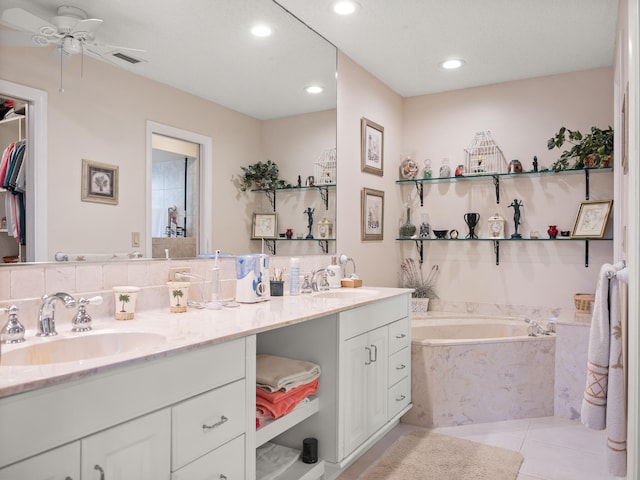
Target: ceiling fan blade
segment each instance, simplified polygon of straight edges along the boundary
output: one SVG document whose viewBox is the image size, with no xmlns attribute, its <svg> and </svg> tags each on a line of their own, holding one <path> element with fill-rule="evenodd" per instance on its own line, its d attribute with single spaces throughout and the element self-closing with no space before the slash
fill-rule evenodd
<svg viewBox="0 0 640 480">
<path fill-rule="evenodd" d="M 95 18 L 89 19 L 81 20 L 71 29 L 70 35 L 77 37 L 81 37 L 86 38 L 90 36 L 96 29 L 102 25 L 103 20 Z"/>
<path fill-rule="evenodd" d="M 144 49 L 134 48 L 115 45 L 101 43 L 99 42 L 91 42 L 86 45 L 90 45 L 95 47 L 98 48 L 108 50 L 106 49 L 119 50 L 123 50 L 139 52 L 146 52 L 146 50 Z"/>
<path fill-rule="evenodd" d="M 19 29 L 41 35 L 43 27 L 47 32 L 57 32 L 57 28 L 49 22 L 21 8 L 10 8 L 4 10 L 0 18 L 0 22 Z"/>
</svg>

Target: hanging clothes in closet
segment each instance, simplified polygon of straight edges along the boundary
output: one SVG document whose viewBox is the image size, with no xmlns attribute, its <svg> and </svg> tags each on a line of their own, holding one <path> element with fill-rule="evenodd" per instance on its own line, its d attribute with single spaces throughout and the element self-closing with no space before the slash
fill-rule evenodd
<svg viewBox="0 0 640 480">
<path fill-rule="evenodd" d="M 11 194 L 5 195 L 5 208 L 7 220 L 7 226 L 8 234 L 16 239 L 21 245 L 25 245 L 25 202 L 24 198 L 25 188 L 25 166 L 24 159 L 26 148 L 26 142 L 23 140 L 8 145 L 4 150 L 0 162 L 0 186 Z"/>
</svg>

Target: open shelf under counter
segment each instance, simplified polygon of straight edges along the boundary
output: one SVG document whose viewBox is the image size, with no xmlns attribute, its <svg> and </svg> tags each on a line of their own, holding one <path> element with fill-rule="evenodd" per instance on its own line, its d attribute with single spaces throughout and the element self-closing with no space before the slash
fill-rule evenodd
<svg viewBox="0 0 640 480">
<path fill-rule="evenodd" d="M 304 463 L 300 460 L 298 460 L 284 472 L 275 478 L 275 480 L 315 480 L 324 478 L 325 470 L 324 460 L 319 460 L 317 463 L 309 464 Z"/>
<path fill-rule="evenodd" d="M 318 412 L 319 406 L 319 399 L 316 397 L 310 397 L 308 402 L 303 403 L 298 406 L 292 411 L 286 415 L 268 422 L 256 430 L 256 446 L 260 446 L 279 435 L 293 426 L 299 423 L 314 414 Z"/>
</svg>

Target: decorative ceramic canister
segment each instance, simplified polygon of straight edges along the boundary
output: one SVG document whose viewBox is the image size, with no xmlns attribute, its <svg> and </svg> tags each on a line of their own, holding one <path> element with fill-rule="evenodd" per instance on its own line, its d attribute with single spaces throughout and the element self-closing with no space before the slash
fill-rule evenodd
<svg viewBox="0 0 640 480">
<path fill-rule="evenodd" d="M 183 313 L 187 311 L 188 291 L 191 282 L 188 282 L 171 281 L 167 283 L 170 303 L 170 313 Z"/>
<path fill-rule="evenodd" d="M 451 169 L 449 165 L 449 159 L 447 158 L 443 158 L 441 166 L 439 170 L 439 177 L 443 178 L 450 177 L 451 175 Z"/>
<path fill-rule="evenodd" d="M 115 313 L 114 315 L 116 320 L 130 320 L 134 318 L 137 296 L 141 288 L 133 286 L 114 286 L 113 288 L 115 300 Z"/>
</svg>

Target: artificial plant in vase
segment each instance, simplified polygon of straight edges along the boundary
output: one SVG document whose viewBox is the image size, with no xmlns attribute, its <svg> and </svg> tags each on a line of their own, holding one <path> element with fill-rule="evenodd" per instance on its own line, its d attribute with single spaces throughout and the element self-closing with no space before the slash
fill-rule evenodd
<svg viewBox="0 0 640 480">
<path fill-rule="evenodd" d="M 551 170 L 556 172 L 568 169 L 595 168 L 599 168 L 608 167 L 611 161 L 613 150 L 614 132 L 610 126 L 604 130 L 597 127 L 591 127 L 591 133 L 584 135 L 579 130 L 570 130 L 563 126 L 559 130 L 554 136 L 548 140 L 547 146 L 549 150 L 556 148 L 561 148 L 566 142 L 572 144 L 571 149 L 563 151 L 559 159 L 551 166 Z M 571 160 L 574 161 L 573 165 L 569 165 Z"/>
<path fill-rule="evenodd" d="M 403 278 L 402 285 L 406 288 L 412 288 L 412 310 L 415 312 L 426 312 L 428 307 L 429 300 L 438 298 L 435 289 L 436 280 L 439 274 L 439 267 L 437 264 L 433 265 L 429 274 L 425 279 L 421 263 L 417 264 L 413 258 L 407 258 L 401 263 L 401 267 Z"/>
<path fill-rule="evenodd" d="M 239 187 L 242 192 L 252 188 L 268 190 L 270 189 L 290 187 L 291 185 L 283 180 L 279 179 L 279 169 L 276 163 L 268 159 L 266 162 L 259 161 L 250 165 L 240 167 L 243 173 L 239 178 Z"/>
</svg>

